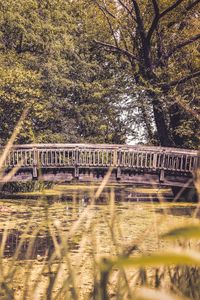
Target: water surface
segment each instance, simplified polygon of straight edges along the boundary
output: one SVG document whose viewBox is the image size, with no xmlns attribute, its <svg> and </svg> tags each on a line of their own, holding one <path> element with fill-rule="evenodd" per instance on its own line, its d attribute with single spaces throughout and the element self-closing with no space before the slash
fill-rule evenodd
<svg viewBox="0 0 200 300">
<path fill-rule="evenodd" d="M 196 210 L 196 205 L 183 203 L 153 202 L 151 197 L 146 201 L 142 201 L 141 197 L 134 198 L 129 191 L 126 193 L 122 190 L 116 192 L 112 189 L 103 192 L 96 202 L 92 201 L 95 191 L 93 190 L 84 190 L 71 189 L 68 195 L 65 192 L 65 197 L 56 195 L 50 198 L 44 195 L 36 200 L 31 198 L 15 199 L 4 199 L 0 200 L 0 241 L 6 240 L 3 252 L 5 267 L 8 266 L 13 256 L 15 255 L 15 264 L 19 270 L 20 275 L 27 273 L 27 264 L 32 263 L 32 272 L 30 283 L 35 281 L 35 273 L 38 273 L 42 265 L 47 264 L 49 259 L 59 245 L 66 242 L 66 247 L 65 251 L 69 254 L 74 271 L 76 274 L 79 288 L 85 290 L 89 290 L 92 283 L 92 262 L 91 257 L 94 256 L 98 259 L 103 256 L 112 256 L 124 253 L 134 245 L 136 245 L 132 255 L 138 255 L 164 249 L 172 246 L 170 241 L 161 239 L 161 235 L 166 232 L 171 228 L 182 226 L 188 223 L 195 222 L 197 215 Z M 13 279 L 14 286 L 21 286 L 17 294 L 20 298 L 20 291 L 24 289 L 22 281 L 18 276 Z M 48 273 L 47 271 L 42 271 L 42 279 L 46 280 Z M 63 272 L 68 272 L 66 264 L 63 261 Z M 42 294 L 38 293 L 38 299 L 42 299 Z M 58 263 L 55 259 L 54 264 Z"/>
</svg>

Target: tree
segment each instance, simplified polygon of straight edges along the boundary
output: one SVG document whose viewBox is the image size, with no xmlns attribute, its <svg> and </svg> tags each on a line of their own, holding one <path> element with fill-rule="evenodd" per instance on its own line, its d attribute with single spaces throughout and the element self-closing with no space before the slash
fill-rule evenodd
<svg viewBox="0 0 200 300">
<path fill-rule="evenodd" d="M 119 0 L 107 2 L 103 0 L 93 0 L 93 5 L 97 7 L 107 21 L 107 29 L 111 35 L 105 40 L 101 40 L 97 34 L 95 41 L 97 46 L 109 53 L 114 53 L 127 61 L 131 68 L 131 72 L 133 79 L 131 87 L 140 91 L 137 93 L 140 104 L 142 116 L 147 129 L 150 140 L 152 140 L 154 135 L 148 118 L 153 117 L 159 142 L 164 146 L 169 146 L 173 145 L 194 147 L 197 143 L 197 139 L 192 131 L 199 127 L 195 125 L 199 121 L 197 116 L 198 104 L 199 79 L 198 42 L 200 38 L 199 29 L 199 1 L 194 0 L 192 1 L 181 0 L 171 1 L 159 1 L 155 0 L 147 1 L 125 0 Z M 130 67 L 126 72 L 130 77 Z M 193 119 L 188 115 L 193 114 Z M 190 143 L 185 141 L 190 139 Z"/>
<path fill-rule="evenodd" d="M 1 96 L 0 100 L 1 114 L 1 142 L 5 143 L 13 131 L 18 120 L 24 109 L 28 106 L 29 112 L 16 142 L 21 143 L 28 142 L 61 141 L 64 134 L 61 133 L 61 119 L 60 121 L 61 112 L 55 107 L 57 104 L 53 95 L 45 86 L 45 74 L 49 51 L 53 48 L 50 47 L 58 33 L 61 31 L 61 27 L 56 25 L 51 14 L 51 10 L 46 1 L 26 1 L 22 0 L 17 3 L 11 0 L 6 2 L 0 1 L 1 14 L 0 17 L 0 49 L 1 71 L 2 75 L 1 80 Z M 62 32 L 61 37 L 57 38 L 57 43 L 66 37 Z M 54 16 L 59 12 L 55 9 Z"/>
<path fill-rule="evenodd" d="M 87 14 L 92 14 L 92 10 L 84 11 L 85 1 L 74 2 L 76 1 L 54 0 L 50 1 L 44 0 L 21 0 L 17 1 L 0 1 L 0 56 L 2 78 L 0 84 L 0 133 L 1 143 L 6 143 L 20 116 L 25 107 L 29 106 L 29 113 L 24 123 L 23 130 L 18 137 L 17 143 L 32 142 L 85 142 L 83 141 L 118 143 L 124 142 L 126 135 L 125 128 L 116 99 L 119 91 L 113 88 L 119 79 L 115 75 L 114 69 L 119 65 L 112 59 L 112 65 L 106 66 L 105 54 L 91 48 L 92 32 L 88 33 L 86 28 L 91 28 L 92 24 L 87 24 Z"/>
</svg>

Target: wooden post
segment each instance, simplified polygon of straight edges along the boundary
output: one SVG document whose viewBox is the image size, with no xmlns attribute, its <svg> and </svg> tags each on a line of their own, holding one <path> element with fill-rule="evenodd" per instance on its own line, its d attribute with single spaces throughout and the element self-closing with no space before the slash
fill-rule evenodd
<svg viewBox="0 0 200 300">
<path fill-rule="evenodd" d="M 117 155 L 117 166 L 120 166 L 121 164 L 121 148 L 118 148 Z"/>
<path fill-rule="evenodd" d="M 159 180 L 160 182 L 164 182 L 165 176 L 164 172 L 165 162 L 165 150 L 162 150 L 162 153 L 160 153 L 160 162 L 159 162 L 161 170 L 160 171 L 160 176 Z"/>
<path fill-rule="evenodd" d="M 117 166 L 118 165 L 117 158 L 117 149 L 114 149 L 113 154 L 113 160 L 112 164 L 113 166 Z"/>
<path fill-rule="evenodd" d="M 76 166 L 74 169 L 74 178 L 79 179 L 79 168 Z"/>
<path fill-rule="evenodd" d="M 33 150 L 33 179 L 37 179 L 38 175 L 38 169 L 37 171 L 38 163 L 38 151 L 35 147 Z"/>
<path fill-rule="evenodd" d="M 74 174 L 74 178 L 78 179 L 79 177 L 79 166 L 78 168 L 79 164 L 79 149 L 77 146 L 75 149 L 75 158 L 74 165 L 75 163 Z"/>
<path fill-rule="evenodd" d="M 153 169 L 156 169 L 157 167 L 157 153 L 154 153 L 153 156 Z"/>
<path fill-rule="evenodd" d="M 164 170 L 165 169 L 161 169 L 160 174 L 159 182 L 160 180 L 160 182 L 164 182 L 165 177 Z"/>
<path fill-rule="evenodd" d="M 75 166 L 78 166 L 79 162 L 79 149 L 80 148 L 76 147 L 75 154 Z"/>
</svg>

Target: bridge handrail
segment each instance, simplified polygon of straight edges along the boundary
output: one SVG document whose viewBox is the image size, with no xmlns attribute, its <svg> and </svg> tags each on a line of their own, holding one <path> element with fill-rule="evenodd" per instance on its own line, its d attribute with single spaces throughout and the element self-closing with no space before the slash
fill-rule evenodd
<svg viewBox="0 0 200 300">
<path fill-rule="evenodd" d="M 145 169 L 162 170 L 166 170 L 180 172 L 193 172 L 200 166 L 200 158 L 198 150 L 192 150 L 176 148 L 168 148 L 152 146 L 134 145 L 91 144 L 27 144 L 25 145 L 15 145 L 11 148 L 8 156 L 5 162 L 5 167 L 12 167 L 20 164 L 24 167 L 43 168 L 55 167 L 59 168 L 68 167 L 107 167 L 111 166 L 117 168 Z M 3 146 L 0 150 L 3 151 Z"/>
<path fill-rule="evenodd" d="M 83 148 L 90 149 L 88 148 L 97 149 L 120 149 L 118 148 L 125 150 L 125 149 L 130 150 L 153 151 L 158 152 L 168 152 L 179 153 L 184 154 L 199 155 L 200 151 L 200 150 L 187 149 L 181 148 L 168 147 L 156 146 L 136 145 L 120 144 L 87 144 L 83 143 L 79 144 L 80 143 L 66 144 L 62 144 L 56 143 L 58 144 L 28 144 L 14 145 L 13 144 L 12 149 L 30 149 L 37 148 L 35 149 L 63 148 Z M 0 145 L 0 149 L 4 150 L 4 147 Z"/>
</svg>

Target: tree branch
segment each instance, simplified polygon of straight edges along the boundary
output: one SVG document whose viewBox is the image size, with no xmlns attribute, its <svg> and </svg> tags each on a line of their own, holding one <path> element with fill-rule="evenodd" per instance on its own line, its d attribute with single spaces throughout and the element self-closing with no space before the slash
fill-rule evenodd
<svg viewBox="0 0 200 300">
<path fill-rule="evenodd" d="M 123 33 L 122 28 L 120 31 L 121 39 L 124 45 L 125 49 L 125 50 L 129 52 L 127 42 L 126 44 L 126 40 Z"/>
<path fill-rule="evenodd" d="M 135 11 L 136 17 L 136 21 L 138 25 L 140 31 L 141 29 L 144 33 L 144 27 L 143 22 L 140 11 L 139 7 L 136 0 L 132 0 L 133 6 Z"/>
<path fill-rule="evenodd" d="M 126 10 L 127 10 L 128 14 L 130 14 L 130 15 L 135 22 L 136 20 L 133 15 L 132 12 L 133 11 L 129 9 L 127 5 L 126 5 L 120 0 L 118 0 L 118 1 L 122 7 Z"/>
<path fill-rule="evenodd" d="M 154 9 L 155 15 L 159 15 L 160 13 L 159 7 L 157 1 L 158 0 L 152 0 L 152 2 Z"/>
<path fill-rule="evenodd" d="M 158 24 L 160 16 L 160 13 L 158 4 L 156 0 L 152 0 L 153 5 L 154 9 L 154 11 L 155 15 L 149 30 L 147 34 L 147 39 L 148 43 L 150 42 L 152 35 L 156 28 Z"/>
<path fill-rule="evenodd" d="M 160 14 L 160 18 L 164 17 L 166 14 L 173 10 L 185 0 L 177 0 L 177 1 L 165 10 Z"/>
<path fill-rule="evenodd" d="M 187 10 L 189 10 L 193 8 L 199 3 L 200 3 L 200 0 L 197 0 L 187 6 L 186 9 Z"/>
<path fill-rule="evenodd" d="M 138 24 L 138 29 L 140 36 L 143 48 L 144 50 L 145 48 L 147 52 L 146 34 L 144 27 L 143 21 L 141 15 L 140 9 L 136 0 L 132 0 L 133 6 L 135 11 L 137 26 Z"/>
<path fill-rule="evenodd" d="M 197 0 L 187 6 L 186 8 L 185 6 L 185 10 L 182 14 L 182 18 L 183 20 L 186 16 L 187 17 L 188 14 L 190 10 L 194 8 L 199 2 L 200 4 L 200 0 Z M 167 26 L 169 28 L 179 23 L 175 21 L 171 21 Z"/>
<path fill-rule="evenodd" d="M 100 41 L 94 40 L 95 43 L 100 45 L 106 48 L 109 48 L 110 51 L 117 52 L 121 53 L 134 60 L 138 60 L 136 56 L 133 55 L 133 54 L 126 50 L 111 44 L 105 43 Z"/>
<path fill-rule="evenodd" d="M 106 13 L 107 11 L 102 8 L 104 7 L 101 7 L 97 2 L 97 6 L 98 5 L 100 10 L 101 10 L 105 17 L 109 26 L 111 33 L 114 39 L 116 49 L 117 48 L 122 50 L 120 51 L 127 51 L 127 53 L 129 52 L 128 49 L 126 42 L 123 35 L 122 34 L 122 32 L 120 29 L 120 33 L 122 36 L 122 39 L 123 43 L 125 47 L 125 49 L 121 49 L 119 46 L 119 44 L 115 35 L 115 33 L 112 25 L 109 19 L 108 13 Z M 131 54 L 130 52 L 129 58 L 131 57 L 132 60 Z M 120 2 L 122 1 L 120 0 L 119 0 Z"/>
<path fill-rule="evenodd" d="M 115 35 L 112 24 L 111 23 L 109 19 L 109 17 L 106 10 L 104 10 L 104 8 L 97 3 L 97 4 L 99 7 L 99 8 L 102 12 L 106 19 L 112 35 L 114 39 L 116 47 L 118 47 L 118 42 Z"/>
<path fill-rule="evenodd" d="M 100 5 L 97 0 L 96 2 L 95 0 L 96 5 L 100 8 L 99 9 L 105 12 L 111 16 L 111 17 L 115 19 L 116 18 L 113 14 L 113 13 L 109 11 L 105 5 L 104 3 L 104 6 Z"/>
<path fill-rule="evenodd" d="M 152 0 L 154 8 L 155 16 L 153 20 L 151 25 L 147 34 L 147 40 L 149 43 L 154 32 L 157 27 L 159 20 L 165 16 L 168 13 L 173 10 L 185 0 L 178 0 L 173 4 L 166 9 L 161 13 L 159 13 L 159 8 L 156 0 Z"/>
<path fill-rule="evenodd" d="M 160 87 L 164 89 L 162 90 L 167 90 L 171 87 L 184 83 L 191 79 L 198 77 L 200 77 L 200 71 L 196 71 L 198 72 L 193 73 L 182 78 L 178 80 L 171 81 L 170 83 L 163 83 L 159 84 Z"/>
<path fill-rule="evenodd" d="M 181 43 L 177 45 L 168 53 L 166 57 L 167 59 L 172 56 L 175 52 L 188 45 L 198 40 L 199 38 L 200 40 L 200 34 L 198 34 L 192 37 L 187 40 L 186 40 Z"/>
</svg>

